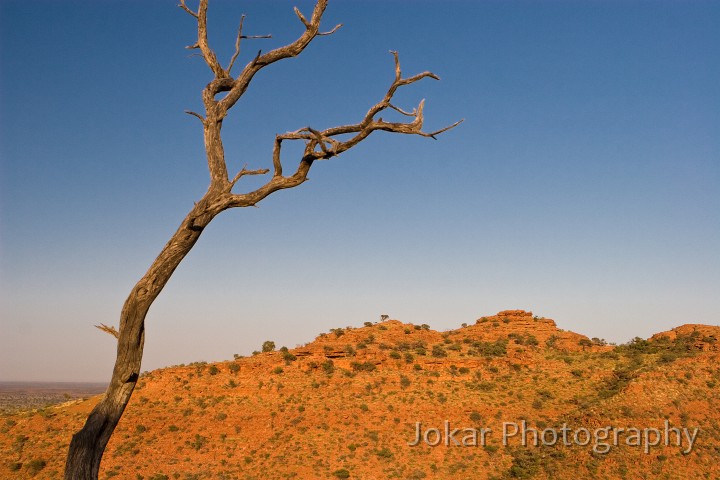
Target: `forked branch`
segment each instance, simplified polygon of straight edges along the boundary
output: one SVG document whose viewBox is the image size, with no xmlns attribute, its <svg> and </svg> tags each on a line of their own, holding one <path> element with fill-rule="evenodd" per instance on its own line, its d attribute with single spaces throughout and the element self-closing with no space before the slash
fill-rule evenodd
<svg viewBox="0 0 720 480">
<path fill-rule="evenodd" d="M 203 97 L 208 115 L 212 109 L 214 114 L 221 120 L 244 93 L 255 74 L 264 67 L 282 59 L 299 55 L 310 42 L 317 36 L 329 35 L 336 32 L 343 24 L 338 24 L 328 32 L 320 32 L 320 22 L 327 4 L 327 0 L 318 0 L 309 21 L 296 7 L 294 11 L 306 29 L 295 41 L 264 54 L 260 51 L 244 68 L 236 78 L 231 77 L 231 71 L 240 53 L 241 39 L 273 38 L 269 35 L 260 35 L 248 36 L 242 34 L 245 15 L 241 17 L 235 44 L 235 49 L 227 68 L 223 68 L 219 62 L 216 55 L 209 45 L 207 31 L 207 14 L 208 0 L 200 0 L 197 12 L 186 5 L 186 0 L 180 0 L 180 7 L 197 20 L 197 41 L 186 48 L 191 49 L 199 49 L 203 58 L 216 79 L 207 86 Z M 230 92 L 220 101 L 216 101 L 215 96 L 222 92 Z"/>
<path fill-rule="evenodd" d="M 432 138 L 459 125 L 463 120 L 458 121 L 444 128 L 430 132 L 423 131 L 424 115 L 423 117 L 424 101 L 423 99 L 416 108 L 409 112 L 392 104 L 391 100 L 399 87 L 411 84 L 427 77 L 439 80 L 439 77 L 431 72 L 424 72 L 404 79 L 401 74 L 400 64 L 397 52 L 391 52 L 395 60 L 395 78 L 383 99 L 371 108 L 360 123 L 334 127 L 319 131 L 309 127 L 277 136 L 275 145 L 278 151 L 282 140 L 306 140 L 306 160 L 322 160 L 330 158 L 350 149 L 376 130 L 381 130 L 395 133 L 412 134 Z M 376 116 L 387 109 L 394 110 L 405 116 L 413 117 L 413 121 L 405 122 L 388 122 Z M 332 138 L 348 134 L 355 134 L 344 142 Z M 279 157 L 274 160 L 277 163 Z"/>
<path fill-rule="evenodd" d="M 414 83 L 426 77 L 439 80 L 438 76 L 428 71 L 406 78 L 402 77 L 399 59 L 397 52 L 392 52 L 395 63 L 395 77 L 383 99 L 372 107 L 359 123 L 333 127 L 323 130 L 317 130 L 308 126 L 292 132 L 276 135 L 274 143 L 272 157 L 274 173 L 270 181 L 255 191 L 245 194 L 233 194 L 228 206 L 234 207 L 254 205 L 268 195 L 277 190 L 296 186 L 305 181 L 310 168 L 315 160 L 326 160 L 345 152 L 359 143 L 375 131 L 380 130 L 394 133 L 409 134 L 436 139 L 436 135 L 447 131 L 459 125 L 463 119 L 441 129 L 429 132 L 423 131 L 424 115 L 424 99 L 411 111 L 406 111 L 390 103 L 398 88 Z M 283 176 L 283 167 L 281 159 L 282 142 L 286 140 L 300 140 L 305 142 L 304 153 L 294 174 L 288 177 Z M 405 122 L 388 122 L 377 116 L 382 112 L 389 109 L 413 119 Z M 302 21 L 302 14 L 298 14 Z"/>
<path fill-rule="evenodd" d="M 235 50 L 233 55 L 226 70 L 227 74 L 229 75 L 236 60 L 239 55 L 240 51 L 240 44 L 242 39 L 267 39 L 272 38 L 272 35 L 260 35 L 248 36 L 242 34 L 244 20 L 247 15 L 242 15 L 240 21 L 238 32 L 235 45 Z"/>
<path fill-rule="evenodd" d="M 186 0 L 181 0 L 180 6 L 198 21 L 198 41 L 190 47 L 199 49 L 215 77 L 204 89 L 203 96 L 206 111 L 204 116 L 193 112 L 187 112 L 203 121 L 212 184 L 218 192 L 223 192 L 225 208 L 254 205 L 271 193 L 280 189 L 291 188 L 305 181 L 313 161 L 330 159 L 352 148 L 377 130 L 434 138 L 438 135 L 457 126 L 462 120 L 441 129 L 429 132 L 423 131 L 424 99 L 412 111 L 403 109 L 392 103 L 392 99 L 399 88 L 426 78 L 439 79 L 434 73 L 427 71 L 408 77 L 403 77 L 398 52 L 391 51 L 394 61 L 394 79 L 382 100 L 370 108 L 359 123 L 318 130 L 308 127 L 275 136 L 272 155 L 273 176 L 265 185 L 249 193 L 237 194 L 231 192 L 239 180 L 245 175 L 259 175 L 267 173 L 267 169 L 249 170 L 244 166 L 231 180 L 226 167 L 220 134 L 222 122 L 228 112 L 245 92 L 254 76 L 262 68 L 280 60 L 299 55 L 316 36 L 332 34 L 340 28 L 341 24 L 326 32 L 320 32 L 320 23 L 328 0 L 318 0 L 310 17 L 306 17 L 297 7 L 293 10 L 304 27 L 304 31 L 295 41 L 264 54 L 260 51 L 234 79 L 230 72 L 239 56 L 242 38 L 269 38 L 269 35 L 250 37 L 243 35 L 245 16 L 241 16 L 233 54 L 227 68 L 222 68 L 207 41 L 207 0 L 200 0 L 198 10 L 194 11 L 185 4 Z M 305 142 L 304 152 L 296 170 L 291 176 L 284 176 L 281 158 L 282 143 L 286 140 L 299 140 Z M 405 117 L 409 117 L 407 121 L 386 121 L 379 115 L 384 111 L 394 111 Z M 216 96 L 223 91 L 228 93 L 219 101 Z"/>
</svg>

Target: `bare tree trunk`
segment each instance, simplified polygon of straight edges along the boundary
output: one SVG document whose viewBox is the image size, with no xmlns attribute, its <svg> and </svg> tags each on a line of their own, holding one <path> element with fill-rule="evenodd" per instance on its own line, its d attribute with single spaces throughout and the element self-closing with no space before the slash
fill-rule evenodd
<svg viewBox="0 0 720 480">
<path fill-rule="evenodd" d="M 126 300 L 121 313 L 116 362 L 111 381 L 104 396 L 92 411 L 82 429 L 73 436 L 68 453 L 65 474 L 65 480 L 97 479 L 101 459 L 107 444 L 131 397 L 140 373 L 144 341 L 144 321 L 151 305 L 167 283 L 176 268 L 196 243 L 204 228 L 221 211 L 209 204 L 215 193 L 210 190 L 190 212 L 143 277 L 135 286 Z"/>
<path fill-rule="evenodd" d="M 398 54 L 392 51 L 395 62 L 395 77 L 383 99 L 371 108 L 359 123 L 318 130 L 308 127 L 276 136 L 272 152 L 273 177 L 256 190 L 240 194 L 231 192 L 238 181 L 246 175 L 261 175 L 269 173 L 269 169 L 248 170 L 244 167 L 230 179 L 225 159 L 221 135 L 222 122 L 228 112 L 246 91 L 255 74 L 263 68 L 278 61 L 299 55 L 315 37 L 334 33 L 340 25 L 327 32 L 319 32 L 320 22 L 328 0 L 318 0 L 309 21 L 296 7 L 295 11 L 305 30 L 295 41 L 264 54 L 258 53 L 235 78 L 230 73 L 239 54 L 241 39 L 264 38 L 269 36 L 247 36 L 242 34 L 244 15 L 241 19 L 234 52 L 227 68 L 222 66 L 207 41 L 207 14 L 208 0 L 200 0 L 197 12 L 180 0 L 180 7 L 197 20 L 198 41 L 187 48 L 198 50 L 215 77 L 204 89 L 202 95 L 205 111 L 204 116 L 194 112 L 186 112 L 200 119 L 203 125 L 205 149 L 210 177 L 210 186 L 207 192 L 188 214 L 146 273 L 131 291 L 122 309 L 118 333 L 117 356 L 110 384 L 104 396 L 90 414 L 83 428 L 73 436 L 68 453 L 64 479 L 69 480 L 97 480 L 101 461 L 105 448 L 131 397 L 140 373 L 144 339 L 144 322 L 149 309 L 180 263 L 193 247 L 204 229 L 219 213 L 229 208 L 253 206 L 275 191 L 296 187 L 306 181 L 308 172 L 316 160 L 327 160 L 347 151 L 376 131 L 382 131 L 431 137 L 455 127 L 459 122 L 434 132 L 423 132 L 423 100 L 413 111 L 405 111 L 390 103 L 397 89 L 425 78 L 439 79 L 429 71 L 406 78 L 402 78 Z M 288 176 L 284 175 L 280 156 L 282 141 L 305 141 L 304 153 L 294 173 Z M 375 116 L 392 110 L 413 120 L 405 122 L 389 122 Z M 221 92 L 228 92 L 222 99 L 215 98 Z M 104 327 L 105 331 L 113 332 L 112 327 Z"/>
</svg>

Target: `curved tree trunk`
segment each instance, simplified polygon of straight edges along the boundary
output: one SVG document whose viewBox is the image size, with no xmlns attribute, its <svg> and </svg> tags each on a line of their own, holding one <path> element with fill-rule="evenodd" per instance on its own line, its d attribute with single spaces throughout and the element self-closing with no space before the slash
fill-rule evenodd
<svg viewBox="0 0 720 480">
<path fill-rule="evenodd" d="M 126 300 L 121 313 L 116 362 L 111 381 L 103 397 L 90 414 L 83 428 L 73 436 L 69 449 L 64 478 L 68 480 L 97 480 L 102 456 L 106 446 L 129 401 L 138 379 L 140 372 L 144 341 L 144 320 L 151 305 L 167 283 L 176 268 L 192 248 L 200 236 L 204 228 L 224 208 L 215 201 L 219 196 L 211 189 L 193 208 L 142 278 L 135 286 Z"/>
<path fill-rule="evenodd" d="M 383 99 L 371 108 L 359 123 L 318 130 L 308 127 L 276 136 L 272 152 L 273 176 L 266 183 L 253 191 L 241 194 L 231 192 L 238 181 L 246 175 L 262 175 L 269 173 L 268 169 L 248 170 L 244 167 L 231 179 L 226 165 L 221 135 L 222 123 L 228 112 L 245 92 L 257 72 L 278 61 L 299 55 L 315 37 L 333 34 L 341 25 L 327 32 L 320 32 L 320 22 L 328 0 L 317 0 L 309 21 L 296 7 L 295 12 L 305 29 L 295 41 L 263 54 L 259 52 L 235 78 L 230 73 L 240 51 L 240 39 L 259 38 L 242 34 L 242 16 L 235 46 L 235 52 L 227 68 L 223 67 L 209 44 L 207 34 L 207 16 L 208 0 L 200 0 L 197 11 L 190 9 L 184 0 L 180 0 L 180 7 L 197 20 L 198 41 L 187 48 L 198 50 L 215 77 L 204 89 L 202 96 L 206 116 L 190 111 L 186 112 L 200 119 L 204 130 L 204 140 L 210 178 L 210 187 L 204 196 L 187 215 L 178 229 L 162 250 L 149 269 L 131 291 L 122 309 L 119 328 L 116 360 L 111 381 L 103 398 L 92 411 L 82 429 L 74 435 L 69 448 L 64 480 L 97 480 L 101 459 L 108 442 L 128 403 L 139 377 L 144 343 L 144 321 L 151 305 L 167 283 L 176 268 L 196 243 L 204 228 L 222 211 L 231 208 L 253 206 L 276 191 L 295 187 L 306 181 L 309 170 L 316 160 L 328 160 L 352 148 L 377 130 L 432 138 L 458 125 L 462 120 L 442 129 L 432 132 L 423 132 L 423 101 L 412 111 L 405 111 L 391 103 L 396 90 L 425 78 L 440 79 L 428 71 L 407 78 L 402 77 L 398 55 L 394 51 L 395 77 Z M 288 176 L 283 175 L 280 152 L 283 141 L 301 141 L 305 143 L 304 152 L 294 173 Z M 391 110 L 410 118 L 404 122 L 388 122 L 375 116 Z M 220 99 L 215 98 L 224 91 L 228 93 Z"/>
</svg>

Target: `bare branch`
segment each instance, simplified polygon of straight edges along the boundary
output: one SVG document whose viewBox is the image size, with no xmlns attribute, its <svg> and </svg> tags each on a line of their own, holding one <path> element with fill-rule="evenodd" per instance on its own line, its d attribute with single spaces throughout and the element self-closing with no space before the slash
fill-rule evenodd
<svg viewBox="0 0 720 480">
<path fill-rule="evenodd" d="M 220 64 L 214 52 L 209 45 L 207 33 L 207 16 L 208 0 L 200 0 L 198 11 L 196 17 L 198 20 L 198 40 L 197 44 L 202 53 L 205 60 L 208 66 L 213 72 L 216 78 L 228 77 L 227 73 Z"/>
<path fill-rule="evenodd" d="M 190 8 L 186 6 L 185 0 L 180 0 L 180 4 L 178 6 L 194 17 L 197 18 L 198 18 L 198 14 L 190 9 Z"/>
<path fill-rule="evenodd" d="M 261 175 L 266 174 L 270 171 L 267 169 L 247 170 L 247 164 L 245 164 L 241 170 L 237 173 L 230 183 L 230 187 L 231 189 L 238 181 L 241 177 L 247 175 Z"/>
<path fill-rule="evenodd" d="M 193 111 L 185 110 L 184 114 L 185 113 L 196 117 L 201 120 L 200 121 L 204 123 L 205 122 L 205 118 L 201 115 Z"/>
<path fill-rule="evenodd" d="M 319 29 L 322 16 L 327 6 L 327 0 L 317 0 L 312 15 L 309 20 L 295 7 L 294 11 L 305 27 L 305 31 L 294 41 L 284 46 L 276 48 L 265 54 L 260 53 L 249 63 L 245 67 L 235 80 L 235 84 L 231 91 L 218 103 L 218 114 L 224 116 L 227 112 L 239 99 L 245 92 L 254 76 L 257 72 L 266 66 L 283 59 L 299 55 L 315 37 L 320 34 Z M 340 26 L 337 26 L 328 34 L 337 30 Z"/>
<path fill-rule="evenodd" d="M 417 113 L 417 109 L 415 109 L 411 112 L 404 111 L 404 110 L 399 108 L 392 104 L 387 105 L 392 109 L 406 116 L 409 116 L 414 117 Z"/>
<path fill-rule="evenodd" d="M 242 35 L 243 24 L 246 16 L 244 13 L 241 17 L 236 40 L 235 47 L 235 51 L 226 70 L 229 75 L 235 62 L 240 52 L 240 45 L 241 39 L 267 39 L 272 38 L 272 35 L 254 35 L 252 36 Z"/>
<path fill-rule="evenodd" d="M 465 119 L 461 119 L 453 124 L 433 132 L 425 133 L 427 132 L 418 132 L 418 134 L 424 137 L 429 137 L 434 139 L 437 140 L 435 136 L 439 134 L 449 130 L 457 126 L 462 123 Z"/>
<path fill-rule="evenodd" d="M 228 72 L 230 72 L 240 52 L 240 44 L 242 37 L 242 32 L 244 20 L 246 15 L 242 14 L 241 17 L 238 29 L 238 32 L 235 45 L 235 51 L 226 70 Z"/>
<path fill-rule="evenodd" d="M 397 51 L 392 51 L 391 49 L 390 53 L 394 56 L 395 70 L 395 77 L 397 83 L 401 80 L 401 69 L 399 59 L 399 55 Z"/>
<path fill-rule="evenodd" d="M 273 160 L 274 172 L 273 177 L 282 177 L 282 165 L 280 160 L 280 156 L 281 144 L 282 140 L 277 134 L 276 136 L 273 148 Z"/>
<path fill-rule="evenodd" d="M 260 57 L 262 53 L 262 50 L 258 50 L 257 54 L 256 55 L 252 61 L 251 64 L 253 66 L 257 65 Z"/>
<path fill-rule="evenodd" d="M 314 161 L 329 159 L 346 151 L 358 144 L 373 132 L 379 130 L 395 133 L 416 135 L 436 139 L 436 135 L 443 133 L 459 125 L 463 120 L 438 130 L 430 132 L 422 131 L 423 121 L 424 99 L 411 113 L 392 104 L 391 100 L 399 87 L 413 83 L 427 77 L 437 79 L 439 78 L 429 71 L 407 78 L 402 77 L 399 60 L 396 52 L 392 52 L 395 60 L 395 78 L 382 100 L 371 108 L 359 123 L 334 127 L 323 130 L 316 130 L 309 126 L 294 131 L 276 135 L 273 150 L 273 158 L 274 173 L 272 178 L 264 185 L 254 191 L 244 194 L 231 194 L 226 204 L 227 208 L 254 206 L 265 197 L 280 189 L 292 188 L 306 181 L 308 173 Z M 281 157 L 282 140 L 300 140 L 305 142 L 305 149 L 296 171 L 290 176 L 283 176 Z M 388 109 L 396 111 L 413 119 L 406 122 L 388 122 L 376 117 L 380 112 Z M 349 139 L 342 141 L 332 137 L 351 134 Z"/>
<path fill-rule="evenodd" d="M 297 7 L 294 7 L 294 11 L 295 13 L 308 30 L 309 29 L 311 28 L 311 25 L 303 15 Z"/>
<path fill-rule="evenodd" d="M 416 82 L 424 78 L 428 77 L 439 81 L 440 77 L 431 72 L 427 72 L 427 71 L 402 80 L 399 84 L 399 86 L 408 84 Z"/>
<path fill-rule="evenodd" d="M 306 127 L 307 131 L 311 133 L 315 138 L 316 142 L 324 153 L 329 153 L 329 152 L 324 142 L 324 138 L 325 138 L 322 133 L 309 127 Z"/>
<path fill-rule="evenodd" d="M 334 34 L 336 31 L 340 29 L 343 25 L 342 23 L 338 24 L 331 30 L 326 32 L 321 32 L 316 35 L 320 36 L 325 36 Z"/>
<path fill-rule="evenodd" d="M 117 339 L 119 338 L 119 332 L 112 326 L 108 326 L 104 324 L 99 324 L 101 325 L 95 325 L 95 327 L 104 332 L 109 334 L 113 336 Z"/>
</svg>

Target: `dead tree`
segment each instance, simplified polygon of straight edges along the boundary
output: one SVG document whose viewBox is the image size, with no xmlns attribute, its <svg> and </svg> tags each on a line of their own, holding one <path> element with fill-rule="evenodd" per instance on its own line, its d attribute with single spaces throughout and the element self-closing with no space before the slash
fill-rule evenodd
<svg viewBox="0 0 720 480">
<path fill-rule="evenodd" d="M 97 479 L 103 452 L 129 401 L 139 376 L 144 342 L 144 321 L 150 307 L 182 260 L 194 246 L 204 229 L 220 212 L 231 208 L 253 206 L 276 191 L 295 187 L 303 183 L 315 161 L 330 159 L 350 149 L 378 130 L 433 138 L 438 134 L 456 126 L 459 122 L 435 132 L 423 132 L 423 101 L 412 111 L 403 110 L 391 102 L 397 89 L 427 77 L 438 80 L 430 71 L 403 78 L 397 53 L 393 52 L 395 67 L 394 79 L 382 100 L 372 107 L 358 123 L 318 130 L 308 126 L 292 132 L 276 135 L 272 155 L 272 175 L 264 185 L 246 193 L 234 193 L 234 188 L 244 176 L 269 174 L 270 169 L 242 169 L 231 176 L 226 165 L 221 134 L 222 123 L 230 110 L 247 90 L 256 73 L 275 62 L 299 55 L 317 37 L 334 33 L 341 24 L 326 32 L 320 32 L 321 19 L 328 0 L 318 0 L 309 19 L 296 8 L 295 13 L 304 27 L 302 34 L 293 42 L 265 53 L 260 52 L 236 75 L 230 73 L 239 55 L 241 41 L 249 37 L 243 34 L 243 16 L 240 21 L 234 53 L 225 68 L 208 43 L 207 26 L 208 0 L 201 0 L 195 11 L 182 0 L 180 7 L 197 20 L 197 41 L 187 48 L 198 50 L 214 77 L 201 92 L 205 113 L 187 112 L 199 119 L 202 124 L 210 182 L 208 190 L 190 211 L 147 271 L 130 292 L 121 311 L 117 344 L 117 356 L 111 380 L 103 398 L 91 412 L 83 428 L 74 435 L 69 448 L 64 476 L 66 480 Z M 280 150 L 284 141 L 302 141 L 306 145 L 296 168 L 289 176 L 284 173 Z M 377 116 L 389 109 L 409 118 L 406 122 L 388 122 Z"/>
</svg>

